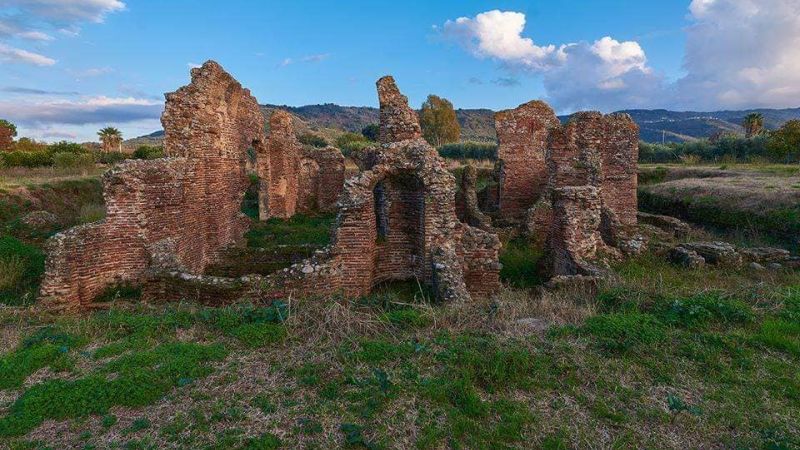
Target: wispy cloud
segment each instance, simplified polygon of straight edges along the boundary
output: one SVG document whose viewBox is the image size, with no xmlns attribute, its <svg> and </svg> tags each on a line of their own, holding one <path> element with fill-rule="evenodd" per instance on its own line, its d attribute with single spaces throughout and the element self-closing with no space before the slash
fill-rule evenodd
<svg viewBox="0 0 800 450">
<path fill-rule="evenodd" d="M 68 70 L 69 73 L 79 78 L 91 78 L 106 75 L 114 72 L 113 68 L 107 66 L 103 67 L 96 67 L 79 70 Z"/>
<path fill-rule="evenodd" d="M 12 47 L 5 44 L 0 43 L 0 60 L 11 63 L 22 63 L 40 66 L 51 66 L 55 64 L 56 60 L 40 54 L 17 48 Z"/>
<path fill-rule="evenodd" d="M 30 126 L 43 126 L 55 124 L 65 124 L 76 125 L 110 123 L 123 123 L 158 118 L 163 110 L 163 102 L 132 97 L 118 98 L 100 96 L 72 101 L 56 101 L 42 102 L 20 101 L 0 101 L 0 116 L 19 124 Z"/>
<path fill-rule="evenodd" d="M 466 81 L 470 84 L 477 85 L 483 85 L 484 83 L 484 81 L 479 78 L 475 77 L 471 77 Z"/>
<path fill-rule="evenodd" d="M 519 80 L 515 78 L 507 77 L 499 77 L 492 80 L 492 83 L 498 86 L 505 87 L 512 87 L 517 86 L 521 84 Z"/>
<path fill-rule="evenodd" d="M 329 53 L 323 53 L 319 54 L 315 54 L 304 56 L 298 59 L 289 58 L 289 57 L 286 58 L 278 64 L 278 67 L 285 67 L 297 63 L 316 63 L 321 62 L 329 58 L 332 55 Z"/>
<path fill-rule="evenodd" d="M 80 95 L 80 93 L 72 91 L 59 91 L 43 90 L 39 89 L 22 87 L 14 86 L 8 86 L 0 89 L 0 91 L 10 93 L 16 94 L 35 95 L 50 95 L 59 96 Z"/>
<path fill-rule="evenodd" d="M 69 36 L 77 36 L 83 23 L 102 23 L 108 14 L 126 9 L 125 3 L 119 0 L 0 0 L 0 40 L 6 40 L 12 38 L 42 42 L 54 41 L 55 37 L 49 32 L 57 32 Z M 24 49 L 14 47 L 0 41 L 0 59 L 6 62 L 22 63 L 40 66 L 51 66 L 56 64 L 56 59 Z"/>
<path fill-rule="evenodd" d="M 197 68 L 203 67 L 202 66 L 202 64 L 197 63 L 193 62 L 188 62 L 187 65 L 190 69 Z"/>
</svg>

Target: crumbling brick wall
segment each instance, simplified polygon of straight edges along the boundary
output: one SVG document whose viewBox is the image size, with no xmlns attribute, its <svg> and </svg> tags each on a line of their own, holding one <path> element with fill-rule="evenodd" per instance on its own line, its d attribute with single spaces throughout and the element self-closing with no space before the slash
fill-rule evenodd
<svg viewBox="0 0 800 450">
<path fill-rule="evenodd" d="M 295 214 L 298 195 L 298 177 L 300 165 L 302 146 L 295 136 L 292 124 L 292 115 L 282 110 L 275 110 L 269 120 L 269 138 L 267 146 L 268 157 L 263 162 L 259 162 L 260 174 L 269 173 L 268 182 L 262 184 L 262 189 L 266 187 L 266 194 L 260 198 L 265 201 L 260 205 L 260 218 L 264 220 L 270 217 L 289 218 Z"/>
<path fill-rule="evenodd" d="M 192 83 L 168 95 L 162 121 L 165 131 L 165 150 L 167 158 L 149 161 L 131 161 L 123 163 L 103 175 L 107 217 L 102 221 L 70 229 L 53 237 L 48 244 L 48 255 L 41 293 L 44 305 L 66 309 L 85 308 L 111 284 L 124 281 L 139 282 L 151 271 L 168 269 L 199 273 L 216 258 L 221 249 L 241 239 L 248 226 L 248 219 L 239 211 L 248 181 L 245 170 L 248 147 L 255 147 L 258 152 L 264 153 L 263 117 L 255 98 L 215 62 L 209 61 L 200 68 L 192 69 Z"/>
<path fill-rule="evenodd" d="M 385 281 L 412 279 L 433 286 L 439 297 L 445 300 L 467 300 L 471 295 L 484 296 L 497 291 L 500 287 L 498 258 L 500 242 L 496 235 L 459 222 L 455 212 L 456 180 L 448 170 L 445 162 L 421 136 L 417 119 L 391 77 L 383 77 L 377 83 L 381 107 L 382 145 L 370 150 L 363 172 L 347 180 L 341 200 L 332 244 L 317 256 L 297 264 L 287 271 L 261 280 L 257 294 L 264 296 L 323 294 L 338 291 L 351 296 L 368 294 L 375 285 Z"/>
<path fill-rule="evenodd" d="M 531 101 L 514 109 L 497 112 L 495 116 L 495 126 L 499 142 L 498 159 L 502 161 L 502 183 L 500 187 L 500 215 L 507 220 L 520 220 L 543 192 L 548 179 L 546 155 L 550 130 L 560 125 L 554 111 L 543 101 Z"/>
<path fill-rule="evenodd" d="M 323 149 L 304 148 L 295 136 L 292 114 L 282 110 L 275 110 L 270 118 L 270 130 L 267 148 L 268 157 L 259 162 L 259 174 L 270 181 L 262 183 L 259 196 L 260 219 L 265 220 L 271 217 L 290 218 L 296 213 L 330 212 L 335 210 L 336 203 L 343 188 L 345 169 L 345 161 L 341 151 L 333 147 L 327 147 Z"/>
<path fill-rule="evenodd" d="M 421 138 L 422 134 L 417 115 L 415 111 L 408 107 L 408 99 L 402 95 L 391 77 L 386 77 L 378 81 L 378 92 L 380 109 L 379 118 L 380 125 L 379 130 L 379 142 L 383 144 Z"/>
<path fill-rule="evenodd" d="M 636 160 L 638 156 L 638 128 L 627 114 L 602 115 L 596 112 L 582 112 L 573 115 L 565 126 L 551 130 L 547 158 L 549 176 L 548 187 L 543 199 L 531 210 L 529 227 L 534 239 L 547 241 L 552 264 L 552 274 L 556 276 L 587 275 L 596 276 L 602 272 L 602 262 L 594 263 L 600 251 L 607 255 L 615 255 L 622 251 L 631 251 L 631 227 L 636 224 L 637 196 Z M 551 210 L 539 203 L 550 201 L 552 205 Z M 547 225 L 547 216 L 552 222 Z"/>
<path fill-rule="evenodd" d="M 552 263 L 552 275 L 596 275 L 600 269 L 592 263 L 600 250 L 614 255 L 617 248 L 627 251 L 634 250 L 628 231 L 636 224 L 637 192 L 638 127 L 627 114 L 604 115 L 596 112 L 575 113 L 563 127 L 552 110 L 541 102 L 529 102 L 513 110 L 500 112 L 496 116 L 497 135 L 500 141 L 498 156 L 502 173 L 499 177 L 499 217 L 513 222 L 523 221 L 526 232 L 535 243 L 545 245 Z"/>
<path fill-rule="evenodd" d="M 340 150 L 331 146 L 323 148 L 304 148 L 300 165 L 297 212 L 307 214 L 315 212 L 334 212 L 339 198 L 343 189 L 345 177 L 345 158 Z"/>
<path fill-rule="evenodd" d="M 494 117 L 499 141 L 498 156 L 503 173 L 499 178 L 499 211 L 502 218 L 513 221 L 523 219 L 530 208 L 550 189 L 566 186 L 577 186 L 589 183 L 590 176 L 597 178 L 591 182 L 601 188 L 601 195 L 608 208 L 626 225 L 636 224 L 637 194 L 638 127 L 627 114 L 604 115 L 596 112 L 583 112 L 574 114 L 566 125 L 562 126 L 552 109 L 543 102 L 533 101 L 512 110 L 498 112 Z M 600 160 L 601 172 L 590 173 L 596 165 L 592 158 Z"/>
</svg>

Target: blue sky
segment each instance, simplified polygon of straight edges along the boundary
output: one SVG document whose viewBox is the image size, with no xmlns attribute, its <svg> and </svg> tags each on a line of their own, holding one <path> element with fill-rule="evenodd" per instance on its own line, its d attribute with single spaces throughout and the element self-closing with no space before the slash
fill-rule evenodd
<svg viewBox="0 0 800 450">
<path fill-rule="evenodd" d="M 509 108 L 535 98 L 545 98 L 560 112 L 594 108 L 606 111 L 631 107 L 664 107 L 679 109 L 709 107 L 800 106 L 800 95 L 784 88 L 798 79 L 788 74 L 797 60 L 787 47 L 784 57 L 767 61 L 741 58 L 742 18 L 799 12 L 795 0 L 672 0 L 657 2 L 625 0 L 509 1 L 295 1 L 85 0 L 0 0 L 0 114 L 18 123 L 21 133 L 50 141 L 60 139 L 95 140 L 94 131 L 107 124 L 117 125 L 128 138 L 158 129 L 158 114 L 164 93 L 187 83 L 189 66 L 216 59 L 263 103 L 298 105 L 329 102 L 347 105 L 377 105 L 373 81 L 385 74 L 393 74 L 412 105 L 419 106 L 430 92 L 446 97 L 460 108 Z M 703 62 L 721 51 L 730 53 L 724 62 L 739 79 L 718 78 Z M 780 23 L 788 32 L 789 45 L 800 33 L 798 22 Z M 746 72 L 757 65 L 781 66 L 770 73 Z M 758 86 L 740 90 L 742 72 Z M 761 22 L 744 23 L 750 33 L 764 31 Z M 770 12 L 758 6 L 770 2 Z"/>
</svg>

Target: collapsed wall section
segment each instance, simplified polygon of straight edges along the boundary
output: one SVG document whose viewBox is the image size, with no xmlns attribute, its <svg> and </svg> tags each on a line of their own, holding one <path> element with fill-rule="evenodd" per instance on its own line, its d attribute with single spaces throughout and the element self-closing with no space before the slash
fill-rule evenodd
<svg viewBox="0 0 800 450">
<path fill-rule="evenodd" d="M 277 110 L 271 115 L 269 125 L 270 131 L 267 146 L 268 157 L 258 163 L 260 177 L 263 181 L 259 193 L 259 214 L 261 221 L 273 217 L 288 219 L 297 213 L 330 212 L 335 210 L 337 201 L 342 191 L 345 175 L 345 160 L 340 150 L 330 146 L 325 148 L 305 148 L 295 136 L 292 114 L 282 110 Z"/>
<path fill-rule="evenodd" d="M 345 181 L 332 244 L 313 258 L 295 265 L 285 272 L 261 280 L 258 295 L 268 296 L 323 294 L 338 291 L 350 296 L 366 295 L 377 285 L 386 281 L 415 279 L 432 287 L 441 300 L 468 300 L 471 295 L 487 296 L 500 288 L 498 257 L 501 243 L 496 235 L 459 222 L 455 210 L 456 183 L 445 162 L 421 136 L 417 119 L 391 77 L 383 77 L 377 83 L 381 107 L 382 145 L 369 150 L 370 157 L 364 163 L 364 171 Z"/>
<path fill-rule="evenodd" d="M 638 128 L 628 114 L 603 115 L 597 112 L 575 113 L 565 125 L 561 125 L 551 108 L 541 102 L 529 102 L 513 110 L 503 111 L 496 115 L 497 132 L 500 143 L 498 154 L 501 173 L 498 180 L 499 215 L 501 219 L 523 224 L 526 232 L 535 243 L 547 247 L 553 276 L 596 275 L 601 269 L 592 263 L 599 253 L 616 254 L 618 250 L 635 251 L 638 244 L 632 241 L 629 231 L 636 225 L 637 191 Z"/>
<path fill-rule="evenodd" d="M 162 121 L 165 131 L 165 153 L 170 157 L 158 160 L 125 162 L 107 172 L 103 178 L 107 214 L 104 220 L 68 230 L 53 237 L 48 244 L 48 255 L 41 293 L 42 305 L 64 309 L 90 308 L 92 301 L 114 282 L 141 282 L 149 270 L 178 270 L 190 273 L 200 273 L 216 259 L 221 249 L 241 239 L 250 222 L 239 210 L 248 182 L 245 170 L 248 147 L 264 154 L 263 118 L 255 98 L 215 62 L 209 61 L 199 68 L 192 69 L 192 83 L 168 95 Z"/>
</svg>

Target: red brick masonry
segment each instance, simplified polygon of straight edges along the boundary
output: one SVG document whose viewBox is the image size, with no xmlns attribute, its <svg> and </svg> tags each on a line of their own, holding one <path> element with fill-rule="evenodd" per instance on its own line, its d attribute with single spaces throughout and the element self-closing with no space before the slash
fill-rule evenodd
<svg viewBox="0 0 800 450">
<path fill-rule="evenodd" d="M 108 216 L 102 221 L 73 228 L 53 237 L 48 245 L 46 272 L 41 292 L 43 306 L 77 311 L 91 306 L 94 299 L 112 284 L 127 281 L 145 284 L 145 297 L 181 298 L 174 286 L 184 286 L 187 292 L 201 292 L 203 283 L 217 290 L 227 285 L 252 296 L 320 295 L 339 291 L 349 295 L 367 294 L 380 281 L 414 279 L 433 286 L 440 299 L 465 301 L 471 295 L 487 295 L 500 288 L 498 254 L 501 245 L 496 235 L 459 223 L 455 213 L 455 180 L 438 153 L 421 138 L 418 120 L 390 76 L 378 81 L 381 110 L 381 146 L 370 149 L 369 165 L 364 172 L 343 184 L 344 160 L 338 149 L 303 149 L 294 137 L 291 116 L 278 110 L 270 119 L 270 139 L 265 138 L 263 118 L 255 98 L 216 63 L 211 61 L 192 71 L 192 83 L 168 95 L 163 120 L 167 158 L 150 161 L 129 161 L 114 168 L 102 176 Z M 249 222 L 239 211 L 248 182 L 246 170 L 248 148 L 256 150 L 263 217 L 289 217 L 297 212 L 331 208 L 343 188 L 333 244 L 309 259 L 273 276 L 230 279 L 201 276 L 204 269 L 217 257 L 220 250 L 240 240 Z M 231 301 L 222 294 L 218 301 Z"/>
<path fill-rule="evenodd" d="M 252 147 L 264 154 L 264 120 L 256 99 L 216 63 L 210 60 L 200 68 L 191 69 L 192 83 L 166 96 L 166 105 L 162 120 L 165 131 L 165 150 L 168 158 L 149 161 L 130 161 L 119 165 L 102 176 L 107 215 L 102 221 L 73 228 L 55 236 L 49 241 L 45 275 L 41 290 L 42 303 L 55 308 L 76 309 L 86 307 L 111 284 L 126 281 L 140 281 L 148 271 L 177 270 L 200 274 L 222 248 L 237 242 L 248 228 L 248 219 L 239 211 L 248 182 L 245 170 L 247 148 Z"/>
</svg>

